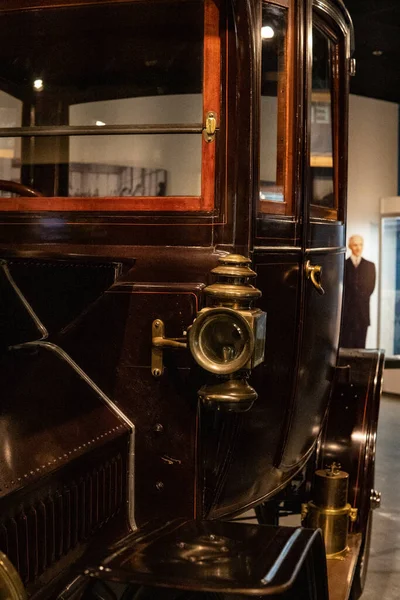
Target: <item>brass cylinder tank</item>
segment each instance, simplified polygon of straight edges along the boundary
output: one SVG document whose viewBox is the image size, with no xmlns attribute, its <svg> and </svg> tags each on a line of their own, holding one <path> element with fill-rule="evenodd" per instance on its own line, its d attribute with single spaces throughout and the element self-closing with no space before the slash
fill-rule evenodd
<svg viewBox="0 0 400 600">
<path fill-rule="evenodd" d="M 302 520 L 307 527 L 318 528 L 322 530 L 326 550 L 327 558 L 334 558 L 339 557 L 347 551 L 347 538 L 349 526 L 349 521 L 355 521 L 357 514 L 357 509 L 353 509 L 347 501 L 349 474 L 340 470 L 340 466 L 333 463 L 329 468 L 316 471 L 313 489 L 313 499 L 307 504 L 302 506 Z"/>
</svg>

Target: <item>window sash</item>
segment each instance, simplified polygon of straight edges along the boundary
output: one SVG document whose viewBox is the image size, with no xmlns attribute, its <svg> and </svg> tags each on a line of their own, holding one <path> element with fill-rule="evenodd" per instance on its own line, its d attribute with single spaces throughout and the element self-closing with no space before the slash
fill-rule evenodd
<svg viewBox="0 0 400 600">
<path fill-rule="evenodd" d="M 217 116 L 217 136 L 219 131 L 220 109 L 221 45 L 219 27 L 219 10 L 216 0 L 204 0 L 203 88 L 203 123 L 196 123 L 164 125 L 115 125 L 99 127 L 95 126 L 46 126 L 11 128 L 0 128 L 0 137 L 26 137 L 31 138 L 44 136 L 49 137 L 56 136 L 162 134 L 186 134 L 201 135 L 204 125 L 207 113 L 212 112 Z M 67 211 L 104 212 L 136 212 L 140 211 L 151 212 L 163 211 L 184 212 L 210 212 L 214 210 L 215 200 L 216 140 L 208 142 L 202 137 L 201 180 L 201 196 L 123 197 L 76 198 L 76 197 L 1 198 L 1 210 L 10 212 Z M 63 1 L 62 7 L 75 6 L 81 4 L 94 4 L 94 2 Z M 10 10 L 10 4 L 5 0 L 0 0 L 0 10 Z M 45 9 L 46 4 L 41 0 L 40 8 Z M 37 6 L 32 1 L 32 9 Z M 17 9 L 16 1 L 12 8 Z"/>
</svg>

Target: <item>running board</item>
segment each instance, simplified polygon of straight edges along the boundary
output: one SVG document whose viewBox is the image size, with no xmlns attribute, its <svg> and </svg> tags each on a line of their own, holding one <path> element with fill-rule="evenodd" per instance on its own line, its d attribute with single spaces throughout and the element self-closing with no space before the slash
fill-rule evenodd
<svg viewBox="0 0 400 600">
<path fill-rule="evenodd" d="M 327 574 L 324 545 L 320 531 L 302 528 L 256 525 L 219 521 L 197 521 L 175 520 L 166 524 L 150 525 L 121 540 L 111 551 L 107 559 L 85 569 L 85 576 L 118 582 L 199 592 L 235 594 L 246 596 L 281 596 L 286 600 L 297 600 L 300 589 L 304 600 L 328 600 Z"/>
</svg>

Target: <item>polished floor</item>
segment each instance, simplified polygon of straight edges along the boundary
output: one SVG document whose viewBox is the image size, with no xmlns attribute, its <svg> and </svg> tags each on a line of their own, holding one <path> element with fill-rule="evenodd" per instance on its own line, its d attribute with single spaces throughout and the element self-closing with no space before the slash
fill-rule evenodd
<svg viewBox="0 0 400 600">
<path fill-rule="evenodd" d="M 375 511 L 372 534 L 372 542 L 367 581 L 362 600 L 400 600 L 400 434 L 400 397 L 390 396 L 384 396 L 381 402 L 380 417 L 378 431 L 376 473 L 375 486 L 382 494 L 382 501 L 380 509 Z"/>
</svg>

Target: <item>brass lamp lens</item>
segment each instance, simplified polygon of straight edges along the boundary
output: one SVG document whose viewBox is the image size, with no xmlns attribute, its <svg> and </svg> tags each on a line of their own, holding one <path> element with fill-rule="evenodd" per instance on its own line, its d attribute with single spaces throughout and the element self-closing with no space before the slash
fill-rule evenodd
<svg viewBox="0 0 400 600">
<path fill-rule="evenodd" d="M 204 325 L 199 336 L 199 342 L 200 350 L 212 361 L 219 364 L 224 364 L 236 359 L 240 356 L 244 349 L 246 344 L 246 332 L 243 331 L 243 327 L 239 323 L 234 321 L 231 316 L 217 315 L 208 320 Z"/>
<path fill-rule="evenodd" d="M 211 310 L 199 315 L 190 331 L 189 344 L 193 355 L 197 362 L 206 370 L 219 374 L 229 374 L 241 369 L 251 358 L 254 346 L 254 336 L 247 322 L 241 315 L 230 309 L 220 308 Z"/>
</svg>

